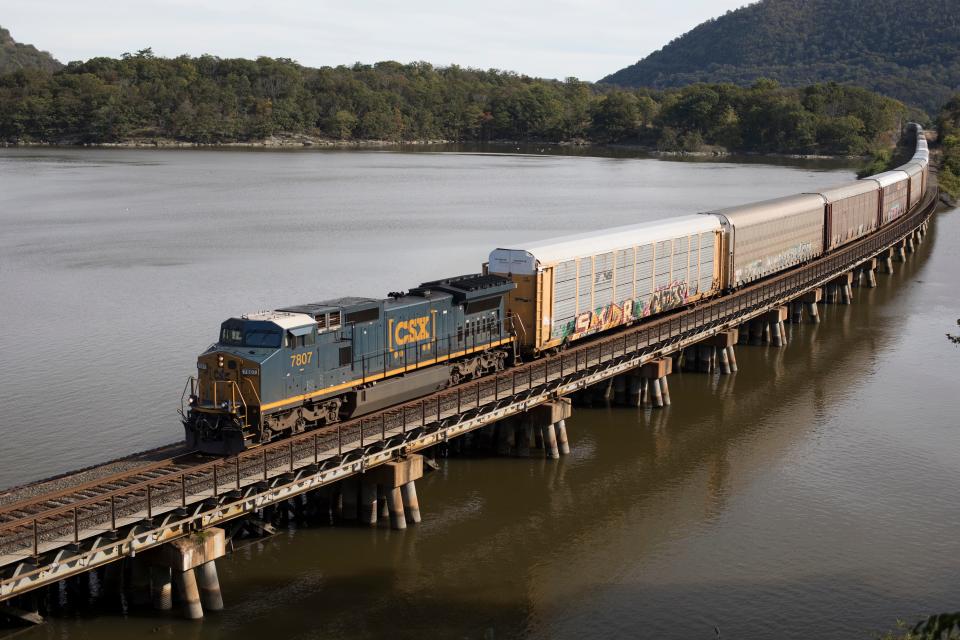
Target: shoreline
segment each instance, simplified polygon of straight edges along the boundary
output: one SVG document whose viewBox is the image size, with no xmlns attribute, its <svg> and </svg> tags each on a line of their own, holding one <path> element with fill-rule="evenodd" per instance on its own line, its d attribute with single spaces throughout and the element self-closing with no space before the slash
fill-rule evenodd
<svg viewBox="0 0 960 640">
<path fill-rule="evenodd" d="M 326 150 L 335 149 L 400 149 L 406 147 L 447 146 L 460 145 L 500 147 L 518 149 L 525 147 L 580 149 L 584 150 L 595 149 L 636 152 L 656 157 L 722 158 L 739 156 L 804 160 L 866 160 L 869 156 L 818 154 L 767 153 L 752 151 L 733 152 L 721 147 L 706 149 L 699 151 L 664 151 L 653 147 L 636 144 L 607 144 L 578 140 L 555 142 L 498 140 L 484 142 L 437 139 L 407 140 L 400 141 L 371 139 L 357 140 L 338 140 L 302 135 L 274 136 L 262 140 L 207 143 L 182 141 L 166 138 L 134 138 L 117 142 L 42 142 L 22 141 L 16 142 L 0 141 L 0 148 L 43 148 L 138 149 L 256 149 L 279 150 L 310 149 Z"/>
</svg>

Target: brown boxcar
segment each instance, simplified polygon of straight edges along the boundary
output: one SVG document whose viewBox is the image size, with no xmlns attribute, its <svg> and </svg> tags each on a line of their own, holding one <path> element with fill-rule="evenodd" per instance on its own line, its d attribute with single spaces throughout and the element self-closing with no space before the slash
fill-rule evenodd
<svg viewBox="0 0 960 640">
<path fill-rule="evenodd" d="M 814 192 L 825 199 L 825 220 L 824 237 L 826 250 L 831 250 L 863 236 L 877 229 L 880 192 L 876 182 L 869 181 L 858 181 Z"/>
<path fill-rule="evenodd" d="M 881 200 L 879 226 L 885 225 L 905 214 L 909 207 L 908 201 L 909 183 L 909 177 L 904 171 L 897 169 L 872 176 L 864 180 L 875 181 L 881 189 Z"/>
</svg>

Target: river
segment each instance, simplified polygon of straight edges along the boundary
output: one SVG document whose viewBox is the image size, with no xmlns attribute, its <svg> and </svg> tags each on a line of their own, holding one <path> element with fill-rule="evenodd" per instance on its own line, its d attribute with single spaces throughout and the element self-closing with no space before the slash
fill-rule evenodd
<svg viewBox="0 0 960 640">
<path fill-rule="evenodd" d="M 228 610 L 197 625 L 172 618 L 102 614 L 57 620 L 23 637 L 79 638 L 162 637 L 591 637 L 716 638 L 826 638 L 873 637 L 896 621 L 956 609 L 960 579 L 959 351 L 944 336 L 959 315 L 955 277 L 960 265 L 960 215 L 939 213 L 917 255 L 874 290 L 858 289 L 854 306 L 825 308 L 822 325 L 792 326 L 788 349 L 741 347 L 736 376 L 674 375 L 670 381 L 674 405 L 667 411 L 577 408 L 568 424 L 573 452 L 559 463 L 497 458 L 451 458 L 419 484 L 425 522 L 405 532 L 319 527 L 295 529 L 237 552 L 219 567 Z M 476 271 L 494 246 L 584 230 L 637 222 L 803 191 L 852 178 L 853 168 L 838 162 L 688 161 L 534 153 L 0 149 L 1 412 L 0 486 L 14 485 L 174 441 L 182 435 L 175 411 L 196 355 L 215 340 L 219 322 L 232 315 L 348 294 L 377 296 L 439 277 Z"/>
</svg>

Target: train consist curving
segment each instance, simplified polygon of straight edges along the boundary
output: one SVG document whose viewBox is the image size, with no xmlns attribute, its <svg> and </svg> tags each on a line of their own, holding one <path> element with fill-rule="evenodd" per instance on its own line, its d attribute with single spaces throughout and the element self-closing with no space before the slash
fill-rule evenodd
<svg viewBox="0 0 960 640">
<path fill-rule="evenodd" d="M 929 154 L 922 127 L 910 125 L 916 137 L 915 155 L 900 168 L 846 184 L 818 191 L 702 213 L 576 235 L 518 247 L 493 249 L 482 273 L 434 281 L 381 300 L 349 297 L 227 319 L 221 326 L 219 341 L 197 358 L 198 375 L 188 381 L 181 410 L 188 445 L 207 453 L 232 453 L 290 434 L 375 411 L 563 348 L 570 343 L 729 292 L 818 257 L 873 232 L 908 212 L 920 201 L 927 185 Z"/>
</svg>

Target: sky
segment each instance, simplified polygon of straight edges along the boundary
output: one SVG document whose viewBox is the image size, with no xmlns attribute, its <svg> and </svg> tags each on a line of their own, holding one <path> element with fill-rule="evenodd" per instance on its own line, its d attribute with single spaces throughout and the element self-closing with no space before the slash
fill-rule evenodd
<svg viewBox="0 0 960 640">
<path fill-rule="evenodd" d="M 8 29 L 16 41 L 35 45 L 63 62 L 101 56 L 114 57 L 148 47 L 161 56 L 212 54 L 221 57 L 285 57 L 313 67 L 395 60 L 401 62 L 425 61 L 441 67 L 453 64 L 484 69 L 495 68 L 543 78 L 575 77 L 592 82 L 631 64 L 704 21 L 746 4 L 748 0 L 492 0 L 467 2 L 459 0 L 406 0 L 400 3 L 383 0 L 254 0 L 0 0 L 0 25 Z"/>
</svg>

